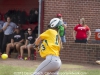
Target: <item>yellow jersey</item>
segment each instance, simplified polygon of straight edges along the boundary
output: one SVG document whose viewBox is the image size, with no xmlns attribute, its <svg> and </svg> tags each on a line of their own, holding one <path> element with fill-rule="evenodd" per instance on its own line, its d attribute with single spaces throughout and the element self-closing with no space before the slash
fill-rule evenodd
<svg viewBox="0 0 100 75">
<path fill-rule="evenodd" d="M 47 30 L 40 35 L 40 36 L 43 40 L 42 44 L 41 45 L 39 50 L 40 54 L 40 56 L 44 58 L 48 55 L 60 56 L 59 55 L 60 47 L 60 43 L 58 41 L 58 34 L 56 30 L 52 29 L 49 29 Z"/>
</svg>

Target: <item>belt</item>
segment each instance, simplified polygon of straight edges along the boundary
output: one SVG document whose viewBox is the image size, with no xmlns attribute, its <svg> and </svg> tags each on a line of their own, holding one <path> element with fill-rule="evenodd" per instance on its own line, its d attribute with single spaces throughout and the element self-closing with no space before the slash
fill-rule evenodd
<svg viewBox="0 0 100 75">
<path fill-rule="evenodd" d="M 12 34 L 10 34 L 3 34 L 7 36 L 10 35 Z"/>
</svg>

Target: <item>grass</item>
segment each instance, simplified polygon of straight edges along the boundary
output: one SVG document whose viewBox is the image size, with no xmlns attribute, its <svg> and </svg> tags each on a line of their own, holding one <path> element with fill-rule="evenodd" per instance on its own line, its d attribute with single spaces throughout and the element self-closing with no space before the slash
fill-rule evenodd
<svg viewBox="0 0 100 75">
<path fill-rule="evenodd" d="M 63 63 L 62 68 L 66 68 L 67 66 L 66 72 L 64 69 L 64 72 L 61 68 L 62 71 L 61 72 L 60 71 L 61 75 L 100 75 L 100 69 L 96 69 L 92 68 L 91 70 L 91 68 L 87 68 L 87 66 L 80 65 L 70 64 L 64 64 Z M 68 70 L 67 71 L 67 69 L 68 69 Z"/>
<path fill-rule="evenodd" d="M 0 75 L 26 75 L 25 73 L 32 73 L 30 75 L 34 72 L 35 68 L 30 68 L 24 67 L 14 66 L 4 65 L 0 65 Z M 27 74 L 28 75 L 30 74 Z"/>
<path fill-rule="evenodd" d="M 59 75 L 100 75 L 100 70 L 68 70 L 65 72 L 66 71 L 60 72 L 61 74 Z"/>
<path fill-rule="evenodd" d="M 77 65 L 67 64 L 63 64 L 61 69 L 59 75 L 100 75 L 100 70 L 98 69 L 88 69 L 88 70 L 84 68 L 84 66 Z M 36 68 L 36 64 L 35 67 L 32 68 L 28 67 L 16 66 L 4 65 L 0 65 L 0 75 L 31 75 L 34 71 Z M 83 68 L 82 70 L 80 69 Z M 67 68 L 66 69 L 66 67 L 67 67 Z M 74 68 L 73 69 L 73 67 L 74 67 Z"/>
</svg>

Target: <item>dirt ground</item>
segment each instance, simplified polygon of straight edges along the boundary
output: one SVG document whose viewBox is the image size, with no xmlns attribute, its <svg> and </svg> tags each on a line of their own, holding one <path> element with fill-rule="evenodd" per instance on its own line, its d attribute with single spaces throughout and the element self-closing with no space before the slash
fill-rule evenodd
<svg viewBox="0 0 100 75">
<path fill-rule="evenodd" d="M 43 61 L 35 60 L 20 60 L 12 58 L 9 58 L 5 60 L 2 60 L 0 57 L 0 64 L 5 64 L 14 66 L 18 66 L 29 67 L 34 67 L 34 65 L 37 66 Z M 65 63 L 61 62 L 63 63 L 61 69 L 64 70 L 70 70 L 71 68 L 71 70 L 75 69 L 79 70 L 86 69 L 84 70 L 89 69 L 100 69 L 100 65 L 96 65 L 86 64 L 81 64 L 71 63 L 63 62 Z M 78 66 L 78 67 L 77 68 L 77 66 Z"/>
<path fill-rule="evenodd" d="M 15 66 L 20 66 L 29 67 L 33 67 L 35 65 L 39 65 L 41 61 L 33 60 L 20 60 L 12 58 L 9 58 L 5 60 L 2 60 L 0 57 L 0 64 L 5 64 Z"/>
</svg>

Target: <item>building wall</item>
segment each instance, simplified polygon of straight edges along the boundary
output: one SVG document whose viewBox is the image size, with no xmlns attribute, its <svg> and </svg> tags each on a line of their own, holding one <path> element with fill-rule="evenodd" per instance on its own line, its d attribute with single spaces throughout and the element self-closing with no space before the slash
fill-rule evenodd
<svg viewBox="0 0 100 75">
<path fill-rule="evenodd" d="M 38 8 L 38 4 L 39 5 L 37 0 L 0 0 L 0 12 L 3 13 L 7 12 L 9 10 L 14 10 L 12 9 L 21 10 L 25 10 L 28 14 L 30 10 L 34 8 Z"/>
<path fill-rule="evenodd" d="M 37 0 L 0 0 L 0 12 L 3 16 L 8 10 L 19 10 L 24 11 L 22 10 L 26 11 L 27 15 L 29 15 L 30 10 L 34 8 L 38 8 L 39 6 L 39 4 Z M 29 25 L 26 24 L 21 27 L 24 29 L 28 29 L 26 28 L 31 27 L 32 29 L 36 28 L 34 27 L 38 25 L 36 24 L 32 25 L 34 24 L 27 24 Z M 1 18 L 4 20 L 4 17 Z"/>
<path fill-rule="evenodd" d="M 56 16 L 57 13 L 61 13 L 63 16 L 64 22 L 65 20 L 68 24 L 68 27 L 66 31 L 66 35 L 67 43 L 63 46 L 65 47 L 61 52 L 61 56 L 62 60 L 67 61 L 78 62 L 76 61 L 81 62 L 91 62 L 87 60 L 89 60 L 94 58 L 96 59 L 91 61 L 93 62 L 91 63 L 96 62 L 94 61 L 98 59 L 98 55 L 97 58 L 95 55 L 93 56 L 92 55 L 95 53 L 93 52 L 91 52 L 91 55 L 92 57 L 91 58 L 87 57 L 90 56 L 88 53 L 86 55 L 85 51 L 93 50 L 96 51 L 97 49 L 96 47 L 95 49 L 93 48 L 93 44 L 92 46 L 90 46 L 92 42 L 94 39 L 95 41 L 95 29 L 98 29 L 100 26 L 100 1 L 98 0 L 44 0 L 44 30 L 45 30 L 51 18 L 57 17 Z M 92 34 L 92 35 L 89 42 L 90 44 L 83 45 L 77 44 L 79 45 L 75 44 L 74 45 L 74 41 L 72 35 L 73 27 L 79 23 L 79 19 L 83 17 L 84 19 L 85 17 L 86 24 L 90 27 Z M 82 58 L 85 58 L 81 56 L 84 55 L 86 59 L 82 60 Z M 93 49 L 89 48 L 92 47 Z M 84 49 L 84 46 L 86 47 Z"/>
</svg>

